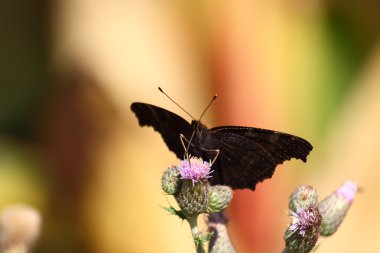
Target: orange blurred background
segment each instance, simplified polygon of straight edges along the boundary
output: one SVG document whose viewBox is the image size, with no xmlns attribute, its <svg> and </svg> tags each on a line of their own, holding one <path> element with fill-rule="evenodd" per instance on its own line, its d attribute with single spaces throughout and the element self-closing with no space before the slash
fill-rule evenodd
<svg viewBox="0 0 380 253">
<path fill-rule="evenodd" d="M 207 126 L 228 125 L 247 125 L 276 130 L 302 136 L 315 146 L 306 163 L 294 160 L 279 166 L 273 178 L 258 185 L 255 191 L 237 191 L 228 212 L 230 217 L 230 233 L 238 252 L 280 252 L 284 246 L 283 235 L 289 221 L 287 215 L 288 196 L 299 184 L 312 184 L 322 199 L 347 179 L 356 181 L 362 189 L 338 232 L 331 237 L 320 241 L 317 252 L 380 252 L 378 240 L 380 229 L 379 175 L 380 159 L 377 154 L 380 149 L 380 26 L 379 3 L 375 1 L 348 2 L 340 1 L 191 1 L 104 1 L 82 0 L 41 1 L 4 0 L 0 5 L 0 209 L 12 203 L 26 203 L 37 207 L 43 215 L 42 235 L 35 252 L 169 252 L 194 252 L 190 231 L 187 224 L 165 212 L 161 206 L 174 205 L 174 200 L 164 195 L 160 187 L 161 174 L 170 165 L 179 163 L 176 157 L 169 151 L 159 135 L 151 129 L 139 127 L 136 119 L 128 107 L 135 101 L 151 103 L 170 110 L 188 119 L 184 113 L 157 90 L 159 85 L 182 106 L 196 116 L 200 114 L 215 92 L 220 96 L 202 119 Z"/>
</svg>

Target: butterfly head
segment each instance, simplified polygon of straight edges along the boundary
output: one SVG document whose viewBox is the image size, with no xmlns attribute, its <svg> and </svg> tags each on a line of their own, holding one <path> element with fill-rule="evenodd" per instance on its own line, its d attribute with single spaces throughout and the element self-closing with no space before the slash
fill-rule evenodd
<svg viewBox="0 0 380 253">
<path fill-rule="evenodd" d="M 200 143 L 204 136 L 205 130 L 207 130 L 207 129 L 206 125 L 205 125 L 198 120 L 192 120 L 191 124 L 191 128 L 193 132 L 194 138 L 195 143 L 196 145 L 200 144 Z"/>
<path fill-rule="evenodd" d="M 202 131 L 203 129 L 207 129 L 206 125 L 205 125 L 198 120 L 192 120 L 191 125 L 192 129 L 195 131 Z"/>
</svg>

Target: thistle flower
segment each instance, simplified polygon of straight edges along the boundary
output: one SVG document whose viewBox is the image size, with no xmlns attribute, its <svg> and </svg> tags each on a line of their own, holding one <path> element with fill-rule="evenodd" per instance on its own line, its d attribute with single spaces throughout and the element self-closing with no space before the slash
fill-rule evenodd
<svg viewBox="0 0 380 253">
<path fill-rule="evenodd" d="M 204 159 L 190 156 L 188 158 L 181 161 L 181 164 L 178 170 L 181 176 L 181 179 L 187 179 L 191 180 L 193 184 L 196 182 L 205 180 L 211 177 L 210 175 L 212 172 L 211 168 L 211 164 L 212 163 L 208 162 L 202 160 Z"/>
<path fill-rule="evenodd" d="M 180 179 L 182 179 L 175 197 L 182 211 L 191 216 L 199 214 L 204 213 L 209 205 L 209 185 L 206 180 L 212 176 L 210 176 L 211 170 L 211 163 L 203 161 L 203 159 L 195 157 L 189 156 L 188 155 L 187 159 L 182 160 L 178 170 L 181 176 Z"/>
<path fill-rule="evenodd" d="M 180 176 L 179 170 L 177 166 L 171 166 L 164 172 L 161 179 L 161 183 L 162 189 L 165 193 L 173 195 L 174 194 L 177 192 L 179 184 L 179 174 Z"/>
<path fill-rule="evenodd" d="M 325 236 L 329 236 L 336 232 L 346 215 L 348 211 L 355 196 L 357 190 L 357 186 L 354 182 L 346 181 L 343 185 L 334 192 L 327 197 L 318 204 L 318 209 L 320 210 L 323 220 L 321 226 L 322 230 L 321 235 Z"/>
<path fill-rule="evenodd" d="M 286 250 L 283 252 L 300 253 L 307 253 L 311 251 L 314 247 L 319 237 L 321 229 L 322 216 L 317 208 L 311 206 L 306 209 L 299 208 L 296 212 L 290 210 L 290 215 L 292 218 L 292 224 L 290 225 L 285 233 Z"/>
<path fill-rule="evenodd" d="M 308 209 L 304 210 L 305 209 L 300 209 L 296 212 L 291 211 L 290 215 L 292 218 L 292 223 L 288 230 L 290 230 L 301 235 L 301 236 L 305 236 L 306 233 L 308 229 L 313 228 L 317 223 L 318 225 L 321 221 L 321 216 L 318 210 L 319 209 L 317 209 L 313 207 L 309 207 Z"/>
<path fill-rule="evenodd" d="M 308 185 L 302 185 L 295 190 L 294 190 L 290 197 L 289 206 L 290 210 L 294 212 L 296 212 L 300 209 L 306 209 L 310 207 L 311 206 L 315 207 L 317 205 L 318 201 L 318 196 L 316 191 L 312 186 Z"/>
<path fill-rule="evenodd" d="M 210 196 L 209 205 L 206 212 L 211 213 L 220 212 L 226 208 L 229 204 L 231 201 L 233 196 L 233 192 L 231 188 L 227 186 L 221 185 L 217 185 L 215 186 L 211 186 L 210 189 Z"/>
<path fill-rule="evenodd" d="M 301 185 L 291 194 L 289 204 L 290 212 L 289 214 L 293 221 L 286 231 L 284 237 L 286 245 L 284 252 L 295 253 L 306 253 L 311 251 L 314 247 L 319 237 L 321 229 L 322 216 L 317 208 L 318 200 L 318 196 L 316 191 L 311 185 Z"/>
</svg>

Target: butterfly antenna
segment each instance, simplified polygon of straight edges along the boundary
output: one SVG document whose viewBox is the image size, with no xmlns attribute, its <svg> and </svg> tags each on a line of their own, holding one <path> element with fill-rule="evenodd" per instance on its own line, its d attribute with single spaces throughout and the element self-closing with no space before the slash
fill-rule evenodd
<svg viewBox="0 0 380 253">
<path fill-rule="evenodd" d="M 194 120 L 195 120 L 195 118 L 181 106 L 176 102 L 169 96 L 163 91 L 161 87 L 158 87 L 158 90 L 163 93 L 166 97 L 179 107 L 181 109 Z"/>
<path fill-rule="evenodd" d="M 207 106 L 204 110 L 199 118 L 198 122 L 199 121 L 200 121 L 203 116 L 208 109 L 216 98 L 217 98 L 217 94 L 215 94 Z M 187 151 L 189 150 L 191 143 L 195 134 L 195 132 L 194 130 L 191 136 L 187 147 L 186 150 Z"/>
<path fill-rule="evenodd" d="M 200 117 L 199 118 L 200 121 L 202 117 L 203 117 L 205 113 L 211 105 L 215 99 L 216 99 L 218 95 L 216 94 L 215 94 L 207 106 L 204 110 Z"/>
</svg>

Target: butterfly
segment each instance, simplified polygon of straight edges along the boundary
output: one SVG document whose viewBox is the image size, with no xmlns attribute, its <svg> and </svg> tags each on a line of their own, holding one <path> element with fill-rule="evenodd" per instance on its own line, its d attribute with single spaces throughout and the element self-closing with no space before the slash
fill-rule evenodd
<svg viewBox="0 0 380 253">
<path fill-rule="evenodd" d="M 131 104 L 131 109 L 137 117 L 140 126 L 151 126 L 156 131 L 160 133 L 164 141 L 170 150 L 175 153 L 179 159 L 184 159 L 185 152 L 200 158 L 206 161 L 211 160 L 215 160 L 212 167 L 214 171 L 210 180 L 211 185 L 226 185 L 234 189 L 249 189 L 254 190 L 257 183 L 272 177 L 276 167 L 285 161 L 293 158 L 300 159 L 305 162 L 308 155 L 313 148 L 311 144 L 302 138 L 292 135 L 280 132 L 252 127 L 234 126 L 222 126 L 209 129 L 198 120 L 193 119 L 190 123 L 176 114 L 165 109 L 149 104 L 137 102 Z M 184 150 L 184 142 L 188 149 Z"/>
</svg>

